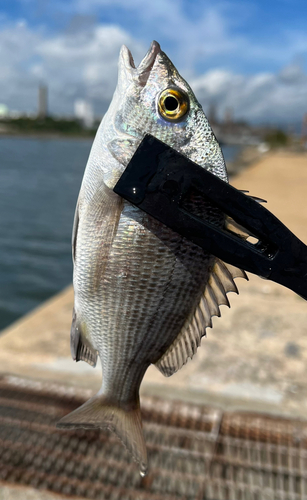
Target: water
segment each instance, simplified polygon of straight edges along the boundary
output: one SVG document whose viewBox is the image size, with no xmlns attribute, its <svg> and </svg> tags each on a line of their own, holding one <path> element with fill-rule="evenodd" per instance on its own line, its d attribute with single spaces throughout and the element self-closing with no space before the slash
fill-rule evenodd
<svg viewBox="0 0 307 500">
<path fill-rule="evenodd" d="M 222 147 L 224 158 L 227 166 L 227 163 L 233 161 L 239 154 L 242 149 L 242 146 L 240 145 L 223 145 Z"/>
<path fill-rule="evenodd" d="M 93 140 L 8 138 L 1 137 L 0 142 L 0 314 L 0 330 L 36 306 L 62 289 L 72 281 L 71 246 L 71 233 L 74 211 L 83 173 L 90 149 Z M 236 147 L 227 147 L 223 148 L 226 161 L 230 161 L 237 152 Z"/>
<path fill-rule="evenodd" d="M 1 161 L 0 166 L 0 329 L 4 327 L 54 294 L 71 282 L 72 269 L 70 243 L 73 214 L 84 169 L 91 145 L 91 140 L 40 139 L 0 138 Z"/>
</svg>

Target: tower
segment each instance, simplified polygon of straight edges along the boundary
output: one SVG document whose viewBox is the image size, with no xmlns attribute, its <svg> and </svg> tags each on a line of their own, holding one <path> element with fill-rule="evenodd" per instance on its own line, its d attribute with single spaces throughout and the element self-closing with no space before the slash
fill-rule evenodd
<svg viewBox="0 0 307 500">
<path fill-rule="evenodd" d="M 39 85 L 38 94 L 38 112 L 37 116 L 41 119 L 45 119 L 47 115 L 48 108 L 47 103 L 48 95 L 48 91 L 47 86 L 43 85 Z"/>
</svg>

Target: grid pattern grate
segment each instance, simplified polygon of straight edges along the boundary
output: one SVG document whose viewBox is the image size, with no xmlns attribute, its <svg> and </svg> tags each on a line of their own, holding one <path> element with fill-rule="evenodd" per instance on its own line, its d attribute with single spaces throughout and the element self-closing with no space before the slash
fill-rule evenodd
<svg viewBox="0 0 307 500">
<path fill-rule="evenodd" d="M 30 381 L 11 376 L 2 376 L 0 380 L 0 480 L 3 484 L 17 484 L 65 495 L 91 499 L 126 500 L 180 500 L 292 500 L 307 499 L 307 424 L 303 422 L 246 413 L 225 413 L 213 408 L 179 402 L 168 401 L 157 398 L 142 398 L 142 407 L 145 437 L 149 456 L 149 473 L 145 478 L 141 478 L 135 465 L 115 436 L 105 432 L 92 430 L 65 431 L 56 429 L 55 424 L 60 418 L 77 407 L 93 394 L 89 391 L 77 392 L 71 388 Z"/>
</svg>

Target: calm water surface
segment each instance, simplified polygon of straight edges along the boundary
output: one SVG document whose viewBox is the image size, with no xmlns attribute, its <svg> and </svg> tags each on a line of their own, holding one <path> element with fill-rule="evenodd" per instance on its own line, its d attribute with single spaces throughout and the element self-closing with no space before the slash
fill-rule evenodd
<svg viewBox="0 0 307 500">
<path fill-rule="evenodd" d="M 71 248 L 71 230 L 75 206 L 85 166 L 93 140 L 8 138 L 1 137 L 0 142 L 0 330 L 60 290 L 72 281 Z M 223 149 L 226 161 L 230 161 L 237 152 L 237 147 L 227 147 Z"/>
</svg>

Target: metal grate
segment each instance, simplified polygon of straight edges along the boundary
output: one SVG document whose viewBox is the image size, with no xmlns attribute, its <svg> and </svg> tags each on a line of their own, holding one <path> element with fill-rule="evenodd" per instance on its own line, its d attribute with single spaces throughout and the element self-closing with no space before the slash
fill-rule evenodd
<svg viewBox="0 0 307 500">
<path fill-rule="evenodd" d="M 223 491 L 216 496 L 215 490 L 211 495 L 215 498 L 227 498 L 263 500 L 307 499 L 307 424 L 300 421 L 277 418 L 254 414 L 238 413 L 226 414 L 223 418 L 210 476 L 217 490 L 222 479 L 224 483 L 222 487 Z"/>
<path fill-rule="evenodd" d="M 150 470 L 146 478 L 141 478 L 135 464 L 114 435 L 99 431 L 63 431 L 55 428 L 55 423 L 63 416 L 77 407 L 93 394 L 89 391 L 78 392 L 71 388 L 25 380 L 15 377 L 8 376 L 0 378 L 0 481 L 4 484 L 18 484 L 65 495 L 92 499 L 125 500 L 173 500 L 177 499 L 194 500 L 290 500 L 307 499 L 307 453 L 306 424 L 302 422 L 245 413 L 223 413 L 217 409 L 179 402 L 166 401 L 158 398 L 142 398 L 142 406 L 145 438 L 148 450 Z"/>
</svg>

